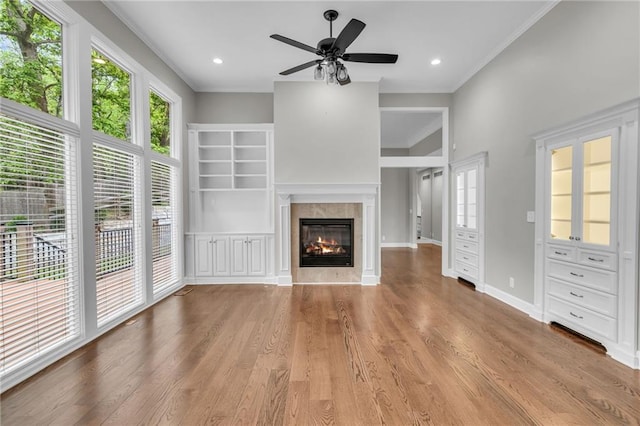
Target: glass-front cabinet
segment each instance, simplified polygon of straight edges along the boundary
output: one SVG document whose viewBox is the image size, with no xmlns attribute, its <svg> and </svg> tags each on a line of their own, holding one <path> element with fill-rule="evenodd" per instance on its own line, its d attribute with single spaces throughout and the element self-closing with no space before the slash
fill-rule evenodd
<svg viewBox="0 0 640 426">
<path fill-rule="evenodd" d="M 471 230 L 476 230 L 478 225 L 478 205 L 477 201 L 478 181 L 478 166 L 474 164 L 456 171 L 455 177 L 456 181 L 456 227 Z"/>
<path fill-rule="evenodd" d="M 552 145 L 548 148 L 549 196 L 549 216 L 547 236 L 549 242 L 588 246 L 601 249 L 614 248 L 615 230 L 611 219 L 616 216 L 613 207 L 614 193 L 613 176 L 616 141 L 615 131 L 608 131 Z"/>
</svg>

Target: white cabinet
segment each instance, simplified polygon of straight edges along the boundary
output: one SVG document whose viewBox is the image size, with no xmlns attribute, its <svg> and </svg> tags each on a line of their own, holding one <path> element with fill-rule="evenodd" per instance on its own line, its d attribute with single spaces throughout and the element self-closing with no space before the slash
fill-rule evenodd
<svg viewBox="0 0 640 426">
<path fill-rule="evenodd" d="M 484 177 L 486 158 L 486 152 L 482 152 L 469 158 L 452 163 L 452 174 L 454 181 L 455 228 L 454 233 L 454 271 L 459 277 L 471 282 L 482 288 L 484 284 Z"/>
<path fill-rule="evenodd" d="M 188 234 L 185 240 L 187 245 L 193 244 L 185 250 L 186 261 L 187 280 L 204 283 L 225 282 L 263 282 L 267 275 L 267 235 L 257 235 L 235 234 L 228 235 L 220 234 Z M 189 276 L 191 270 L 193 275 Z"/>
<path fill-rule="evenodd" d="M 229 275 L 230 262 L 229 261 L 229 237 L 212 235 L 196 235 L 194 239 L 195 243 L 195 248 L 193 253 L 194 259 L 194 274 L 196 277 L 219 276 L 225 276 Z"/>
<path fill-rule="evenodd" d="M 536 136 L 536 216 L 542 219 L 536 223 L 535 294 L 535 315 L 544 321 L 559 323 L 603 344 L 610 355 L 632 367 L 640 367 L 637 318 L 638 296 L 638 101 L 634 101 Z"/>
<path fill-rule="evenodd" d="M 266 259 L 265 244 L 265 236 L 235 236 L 230 238 L 231 246 L 231 271 L 230 275 L 243 276 L 264 276 L 266 273 L 265 263 Z"/>
</svg>

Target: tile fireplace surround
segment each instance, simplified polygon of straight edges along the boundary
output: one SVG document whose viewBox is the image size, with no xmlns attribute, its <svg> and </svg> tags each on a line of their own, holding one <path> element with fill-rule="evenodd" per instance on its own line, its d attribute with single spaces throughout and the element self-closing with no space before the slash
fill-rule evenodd
<svg viewBox="0 0 640 426">
<path fill-rule="evenodd" d="M 375 285 L 379 283 L 376 265 L 378 256 L 376 240 L 377 218 L 377 209 L 376 204 L 379 185 L 375 184 L 276 184 L 278 224 L 276 248 L 278 254 L 277 281 L 278 285 L 307 284 L 343 284 L 347 283 L 367 285 Z M 329 267 L 299 268 L 299 238 L 298 221 L 300 217 L 312 218 L 317 217 L 354 218 L 354 268 L 345 267 L 333 268 Z"/>
</svg>

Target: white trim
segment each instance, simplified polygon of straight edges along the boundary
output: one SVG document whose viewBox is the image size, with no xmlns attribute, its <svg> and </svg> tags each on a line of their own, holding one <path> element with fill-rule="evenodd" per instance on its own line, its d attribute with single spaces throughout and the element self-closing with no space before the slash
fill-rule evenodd
<svg viewBox="0 0 640 426">
<path fill-rule="evenodd" d="M 483 291 L 480 291 L 516 309 L 530 316 L 534 310 L 533 304 L 529 303 L 506 292 L 490 285 L 483 283 Z"/>
<path fill-rule="evenodd" d="M 383 248 L 406 248 L 417 249 L 417 244 L 408 242 L 404 242 L 406 243 L 382 243 L 379 245 Z"/>
<path fill-rule="evenodd" d="M 49 114 L 21 104 L 12 100 L 0 97 L 0 113 L 13 117 L 32 124 L 40 126 L 75 137 L 80 137 L 79 127 L 75 123 Z"/>
<path fill-rule="evenodd" d="M 193 123 L 187 123 L 187 130 L 204 131 L 273 131 L 274 127 L 273 123 L 248 123 L 226 124 Z"/>
<path fill-rule="evenodd" d="M 437 240 L 426 238 L 422 238 L 417 239 L 416 243 L 417 245 L 426 244 L 431 244 L 442 247 L 442 242 Z"/>
<path fill-rule="evenodd" d="M 237 284 L 242 284 L 253 285 L 258 284 L 271 285 L 275 285 L 275 282 L 270 282 L 263 276 L 258 277 L 248 276 L 234 276 L 232 277 L 229 276 L 225 277 L 185 277 L 184 280 L 185 285 L 214 285 Z"/>
<path fill-rule="evenodd" d="M 485 57 L 467 72 L 463 78 L 455 85 L 446 92 L 453 93 L 458 90 L 477 73 L 482 69 L 501 53 L 510 45 L 543 17 L 561 1 L 559 0 L 553 0 L 544 4 L 541 8 L 510 35 L 505 39 Z"/>
<path fill-rule="evenodd" d="M 443 156 L 415 156 L 411 157 L 393 156 L 380 156 L 380 168 L 442 168 L 446 166 L 446 162 Z"/>
</svg>

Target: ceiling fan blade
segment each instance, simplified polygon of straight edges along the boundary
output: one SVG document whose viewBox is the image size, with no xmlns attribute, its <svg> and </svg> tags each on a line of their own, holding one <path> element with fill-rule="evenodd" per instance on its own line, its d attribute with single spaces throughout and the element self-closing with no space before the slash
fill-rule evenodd
<svg viewBox="0 0 640 426">
<path fill-rule="evenodd" d="M 349 45 L 355 40 L 362 31 L 365 28 L 366 24 L 356 19 L 351 19 L 335 40 L 332 46 L 332 49 L 336 49 L 340 52 L 344 52 Z"/>
<path fill-rule="evenodd" d="M 316 53 L 317 55 L 317 49 L 308 45 L 289 38 L 282 36 L 278 34 L 272 34 L 270 37 L 274 39 L 279 41 L 312 53 Z"/>
<path fill-rule="evenodd" d="M 343 86 L 348 84 L 351 83 L 351 80 L 349 76 L 347 76 L 347 79 L 343 81 L 337 80 L 340 85 Z"/>
<path fill-rule="evenodd" d="M 306 63 L 297 66 L 284 71 L 279 73 L 281 75 L 288 75 L 305 69 L 313 66 L 320 62 L 320 60 L 313 60 L 315 61 L 310 61 Z"/>
<path fill-rule="evenodd" d="M 398 55 L 394 54 L 372 53 L 354 53 L 346 54 L 346 53 L 342 55 L 342 60 L 351 62 L 374 63 L 379 63 L 383 64 L 387 63 L 392 64 L 397 62 Z"/>
</svg>

